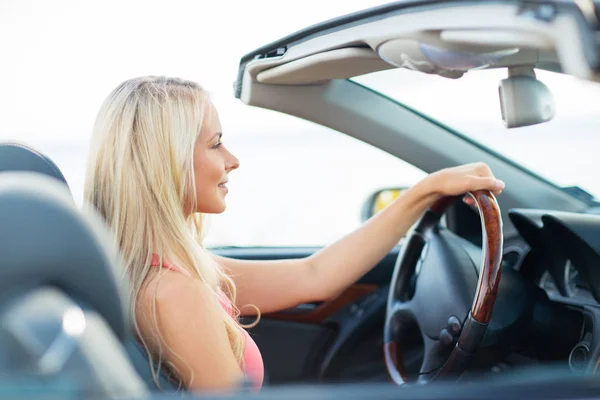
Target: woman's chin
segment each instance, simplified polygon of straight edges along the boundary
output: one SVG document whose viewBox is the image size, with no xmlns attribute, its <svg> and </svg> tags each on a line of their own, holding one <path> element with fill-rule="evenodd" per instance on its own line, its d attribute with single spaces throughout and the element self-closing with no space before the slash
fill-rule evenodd
<svg viewBox="0 0 600 400">
<path fill-rule="evenodd" d="M 205 214 L 219 214 L 223 213 L 226 209 L 226 205 L 224 201 L 222 204 L 216 205 L 212 207 L 208 208 L 199 209 L 197 212 Z"/>
</svg>

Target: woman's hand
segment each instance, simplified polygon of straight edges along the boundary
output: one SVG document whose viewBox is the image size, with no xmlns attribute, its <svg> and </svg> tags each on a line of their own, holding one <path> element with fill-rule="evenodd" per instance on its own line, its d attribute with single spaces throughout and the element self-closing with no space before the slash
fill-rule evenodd
<svg viewBox="0 0 600 400">
<path fill-rule="evenodd" d="M 457 196 L 471 191 L 487 189 L 491 191 L 495 195 L 500 194 L 505 186 L 504 182 L 496 178 L 489 167 L 484 163 L 480 162 L 443 169 L 429 175 L 423 182 L 427 184 L 433 196 L 434 201 L 445 196 Z M 464 201 L 468 204 L 474 204 L 472 197 L 465 197 Z"/>
</svg>

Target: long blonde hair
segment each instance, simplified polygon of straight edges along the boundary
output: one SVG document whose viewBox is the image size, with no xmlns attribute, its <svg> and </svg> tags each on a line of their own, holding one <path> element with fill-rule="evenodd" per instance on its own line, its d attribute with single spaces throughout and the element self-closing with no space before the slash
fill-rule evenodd
<svg viewBox="0 0 600 400">
<path fill-rule="evenodd" d="M 202 127 L 209 100 L 207 92 L 194 82 L 173 78 L 149 76 L 131 79 L 118 86 L 103 103 L 94 127 L 83 197 L 100 212 L 115 235 L 131 285 L 131 309 L 135 331 L 147 351 L 154 380 L 158 383 L 158 375 L 163 364 L 163 354 L 156 316 L 156 293 L 151 307 L 159 346 L 158 354 L 152 354 L 145 338 L 141 336 L 136 313 L 136 302 L 150 273 L 158 269 L 150 267 L 152 254 L 190 269 L 190 273 L 208 285 L 216 295 L 219 287 L 223 288 L 232 301 L 234 311 L 232 316 L 223 309 L 223 317 L 234 355 L 239 362 L 243 364 L 244 335 L 237 319 L 240 313 L 235 307 L 236 290 L 233 282 L 202 246 L 203 215 L 189 212 L 196 209 L 196 190 L 192 164 L 194 145 Z M 153 367 L 157 360 L 158 370 Z"/>
</svg>

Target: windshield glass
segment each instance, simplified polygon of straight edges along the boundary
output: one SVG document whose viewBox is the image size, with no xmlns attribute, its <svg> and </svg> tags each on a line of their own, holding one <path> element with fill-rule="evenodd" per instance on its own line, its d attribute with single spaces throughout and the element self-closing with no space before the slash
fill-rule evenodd
<svg viewBox="0 0 600 400">
<path fill-rule="evenodd" d="M 473 71 L 466 73 L 461 79 L 451 79 L 404 69 L 394 69 L 357 77 L 353 80 L 418 111 L 501 154 L 561 187 L 578 186 L 596 197 L 600 196 L 600 180 L 596 174 L 600 169 L 600 157 L 596 156 L 600 148 L 600 84 L 581 80 L 570 76 L 536 69 L 536 77 L 547 86 L 553 95 L 556 107 L 556 116 L 550 122 L 524 127 L 507 129 L 502 121 L 498 91 L 498 83 L 507 77 L 507 69 Z"/>
</svg>

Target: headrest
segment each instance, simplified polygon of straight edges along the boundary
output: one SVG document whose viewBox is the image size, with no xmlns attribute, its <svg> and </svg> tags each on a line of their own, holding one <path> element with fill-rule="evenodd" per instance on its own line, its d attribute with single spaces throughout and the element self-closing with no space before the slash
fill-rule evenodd
<svg viewBox="0 0 600 400">
<path fill-rule="evenodd" d="M 54 162 L 50 158 L 27 145 L 15 142 L 0 142 L 0 173 L 4 172 L 19 171 L 24 171 L 40 173 L 55 178 L 68 186 L 66 179 Z"/>
<path fill-rule="evenodd" d="M 98 215 L 90 209 L 79 212 L 73 202 L 68 188 L 56 180 L 40 174 L 23 172 L 0 173 L 0 304 L 13 293 L 43 286 L 58 287 L 80 304 L 95 310 L 104 318 L 119 337 L 124 338 L 129 331 L 129 308 L 127 284 L 122 278 L 120 262 L 116 246 Z"/>
</svg>

